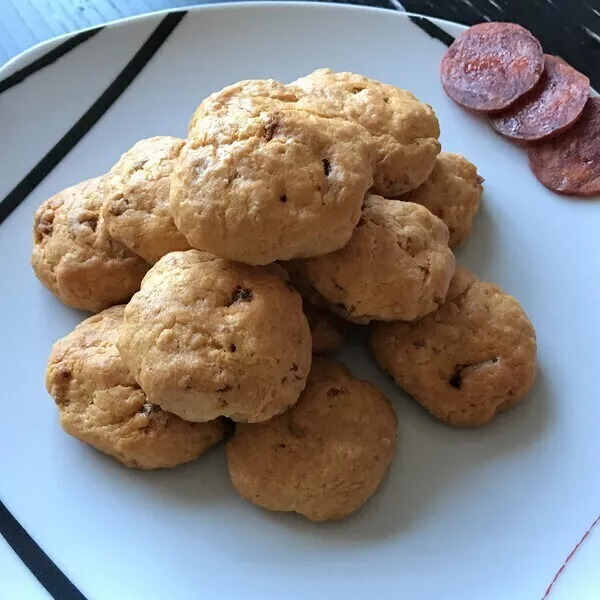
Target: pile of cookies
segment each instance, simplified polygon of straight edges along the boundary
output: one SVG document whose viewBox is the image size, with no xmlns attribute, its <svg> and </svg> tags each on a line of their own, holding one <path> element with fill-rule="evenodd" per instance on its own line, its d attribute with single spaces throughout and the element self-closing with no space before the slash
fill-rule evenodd
<svg viewBox="0 0 600 600">
<path fill-rule="evenodd" d="M 226 450 L 232 484 L 244 499 L 269 510 L 297 512 L 315 521 L 342 517 L 358 509 L 380 485 L 395 452 L 398 419 L 390 402 L 373 384 L 356 379 L 342 364 L 313 356 L 342 346 L 347 322 L 371 326 L 374 358 L 407 393 L 443 422 L 461 426 L 482 425 L 523 398 L 535 376 L 536 346 L 534 329 L 516 300 L 455 264 L 452 249 L 468 236 L 482 193 L 482 180 L 473 164 L 461 156 L 440 152 L 439 125 L 433 110 L 408 92 L 358 75 L 321 69 L 288 85 L 270 80 L 242 81 L 204 99 L 191 119 L 186 140 L 160 136 L 136 143 L 106 175 L 72 186 L 43 203 L 35 215 L 32 265 L 40 281 L 67 305 L 97 313 L 52 347 L 46 375 L 47 388 L 58 406 L 61 425 L 69 433 L 129 466 L 145 469 L 171 467 L 194 459 L 229 435 Z"/>
</svg>

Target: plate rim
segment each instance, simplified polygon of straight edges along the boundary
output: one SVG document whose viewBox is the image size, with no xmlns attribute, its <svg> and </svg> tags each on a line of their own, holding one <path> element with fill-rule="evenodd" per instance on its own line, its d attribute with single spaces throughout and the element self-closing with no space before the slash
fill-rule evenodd
<svg viewBox="0 0 600 600">
<path fill-rule="evenodd" d="M 97 25 L 93 25 L 62 34 L 39 42 L 17 54 L 0 66 L 0 82 L 7 77 L 11 76 L 15 71 L 27 66 L 31 61 L 23 60 L 32 55 L 36 59 L 38 55 L 46 46 L 54 47 L 78 35 L 109 28 L 125 26 L 133 22 L 146 21 L 172 13 L 187 13 L 235 10 L 243 7 L 258 8 L 275 7 L 288 9 L 303 8 L 317 9 L 330 8 L 337 10 L 382 13 L 394 13 L 405 18 L 421 18 L 440 26 L 444 25 L 465 30 L 468 26 L 459 22 L 405 10 L 395 7 L 382 7 L 354 4 L 352 0 L 342 4 L 337 2 L 316 0 L 237 0 L 227 1 L 221 2 L 214 2 L 186 7 L 162 9 L 113 20 Z"/>
</svg>

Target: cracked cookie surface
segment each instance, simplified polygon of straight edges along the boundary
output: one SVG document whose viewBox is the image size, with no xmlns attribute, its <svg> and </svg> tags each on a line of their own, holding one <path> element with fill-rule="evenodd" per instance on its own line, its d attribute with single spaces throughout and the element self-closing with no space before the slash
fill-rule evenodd
<svg viewBox="0 0 600 600">
<path fill-rule="evenodd" d="M 452 248 L 457 246 L 469 235 L 473 218 L 478 210 L 483 190 L 483 178 L 478 175 L 476 166 L 461 155 L 443 152 L 437 157 L 434 168 L 429 177 L 420 187 L 398 198 L 398 200 L 413 202 L 424 206 L 445 223 L 449 230 L 449 244 Z"/>
<path fill-rule="evenodd" d="M 454 426 L 478 426 L 489 422 L 495 415 L 512 407 L 529 391 L 536 373 L 536 338 L 534 328 L 518 302 L 495 285 L 479 280 L 466 269 L 458 267 L 450 285 L 445 304 L 437 312 L 410 323 L 378 323 L 373 325 L 371 343 L 374 356 L 379 366 L 393 377 L 397 384 L 437 418 Z"/>
<path fill-rule="evenodd" d="M 169 209 L 170 181 L 176 159 L 185 142 L 181 139 L 168 136 L 156 136 L 138 142 L 122 156 L 103 179 L 103 188 L 106 199 L 103 209 L 103 214 L 110 235 L 150 263 L 154 263 L 165 254 L 172 251 L 186 250 L 190 248 L 184 236 L 177 230 Z"/>
<path fill-rule="evenodd" d="M 279 266 L 256 267 L 230 262 L 196 250 L 167 254 L 155 264 L 143 280 L 141 289 L 127 305 L 118 344 L 121 355 L 151 402 L 190 421 L 208 421 L 222 415 L 237 421 L 262 421 L 280 413 L 296 402 L 305 384 L 311 361 L 311 338 L 308 324 L 303 313 L 299 294 L 285 282 Z"/>
<path fill-rule="evenodd" d="M 343 517 L 357 510 L 374 493 L 384 477 L 395 450 L 397 425 L 397 417 L 387 398 L 371 383 L 356 379 L 342 364 L 315 358 L 305 389 L 296 405 L 281 415 L 265 423 L 253 424 L 239 424 L 226 449 L 229 471 L 234 487 L 244 499 L 268 510 L 300 513 L 315 522 Z"/>
<path fill-rule="evenodd" d="M 187 143 L 180 154 L 171 183 L 170 207 L 177 226 L 192 246 L 231 260 L 252 264 L 267 264 L 276 260 L 319 255 L 339 249 L 348 241 L 359 217 L 362 200 L 372 181 L 372 140 L 364 128 L 351 120 L 334 116 L 322 116 L 315 111 L 299 108 L 298 101 L 304 91 L 269 80 L 240 82 L 210 96 L 200 105 L 191 121 Z"/>
<path fill-rule="evenodd" d="M 324 114 L 342 115 L 362 125 L 372 135 L 375 157 L 373 192 L 388 197 L 405 193 L 419 186 L 426 180 L 432 169 L 440 148 L 438 140 L 440 133 L 438 121 L 431 106 L 422 103 L 410 92 L 357 74 L 346 72 L 334 72 L 329 69 L 320 69 L 293 82 L 312 96 L 320 100 L 320 107 Z M 313 99 L 301 99 L 301 103 L 313 104 Z"/>
<path fill-rule="evenodd" d="M 448 230 L 442 222 L 421 205 L 382 198 L 371 194 L 366 197 L 361 218 L 349 243 L 342 249 L 327 255 L 291 262 L 289 268 L 292 281 L 304 289 L 310 298 L 321 297 L 332 311 L 349 320 L 359 323 L 366 323 L 372 320 L 412 320 L 435 310 L 442 304 L 454 269 L 454 257 L 448 246 Z"/>
<path fill-rule="evenodd" d="M 113 305 L 126 301 L 139 289 L 141 280 L 149 267 L 148 263 L 110 236 L 101 212 L 104 199 L 101 176 L 80 183 L 61 191 L 44 202 L 35 212 L 33 234 L 34 242 L 31 263 L 37 278 L 64 303 L 72 307 L 97 312 Z"/>
<path fill-rule="evenodd" d="M 116 347 L 118 331 L 123 319 L 124 306 L 115 306 L 89 318 L 77 326 L 74 331 L 54 344 L 46 372 L 46 387 L 58 406 L 61 426 L 69 434 L 112 456 L 126 466 L 143 469 L 168 468 L 195 459 L 222 439 L 224 432 L 224 423 L 220 420 L 204 423 L 191 423 L 165 411 L 149 401 L 123 362 Z"/>
</svg>

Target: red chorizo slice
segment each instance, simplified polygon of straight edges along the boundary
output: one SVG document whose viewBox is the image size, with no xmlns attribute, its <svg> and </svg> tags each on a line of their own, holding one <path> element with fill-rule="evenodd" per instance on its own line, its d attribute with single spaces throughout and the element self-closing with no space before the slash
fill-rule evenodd
<svg viewBox="0 0 600 600">
<path fill-rule="evenodd" d="M 441 80 L 446 93 L 457 103 L 472 110 L 486 112 L 498 111 L 506 108 L 534 87 L 541 77 L 544 67 L 544 55 L 539 41 L 526 29 L 516 24 L 491 22 L 476 25 L 461 33 L 449 48 L 442 60 L 441 67 Z"/>
<path fill-rule="evenodd" d="M 539 181 L 549 189 L 558 193 L 580 196 L 591 196 L 600 195 L 600 96 L 588 99 L 580 118 L 572 128 L 557 137 L 529 146 L 527 150 L 531 169 Z"/>
<path fill-rule="evenodd" d="M 532 142 L 550 138 L 570 128 L 580 116 L 589 97 L 590 87 L 589 79 L 560 58 L 550 55 L 545 55 L 545 70 L 541 80 L 532 91 L 505 111 L 490 116 L 490 123 L 494 130 L 510 139 Z"/>
</svg>

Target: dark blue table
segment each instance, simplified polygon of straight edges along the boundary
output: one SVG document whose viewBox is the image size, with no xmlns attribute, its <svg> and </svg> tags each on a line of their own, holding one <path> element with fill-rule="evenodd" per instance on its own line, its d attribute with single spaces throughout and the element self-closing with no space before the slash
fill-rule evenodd
<svg viewBox="0 0 600 600">
<path fill-rule="evenodd" d="M 471 25 L 485 20 L 517 22 L 527 27 L 538 37 L 546 51 L 560 56 L 589 76 L 595 89 L 600 89 L 600 0 L 400 0 L 353 0 L 355 3 L 397 9 L 402 5 L 406 10 L 443 18 Z M 69 32 L 129 16 L 170 8 L 187 7 L 201 3 L 193 0 L 0 0 L 0 64 L 38 42 Z"/>
</svg>

